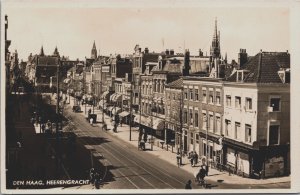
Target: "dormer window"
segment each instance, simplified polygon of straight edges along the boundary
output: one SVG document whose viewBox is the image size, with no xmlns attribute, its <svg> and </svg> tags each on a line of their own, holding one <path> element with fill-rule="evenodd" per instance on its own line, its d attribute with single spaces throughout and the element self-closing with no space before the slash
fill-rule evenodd
<svg viewBox="0 0 300 195">
<path fill-rule="evenodd" d="M 249 74 L 249 70 L 237 70 L 236 81 L 239 82 L 243 82 L 245 77 Z"/>
</svg>

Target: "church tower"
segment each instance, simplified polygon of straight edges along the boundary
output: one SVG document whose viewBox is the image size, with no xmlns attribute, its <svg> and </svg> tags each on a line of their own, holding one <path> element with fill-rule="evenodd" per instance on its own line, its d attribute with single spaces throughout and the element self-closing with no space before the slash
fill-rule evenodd
<svg viewBox="0 0 300 195">
<path fill-rule="evenodd" d="M 44 52 L 43 47 L 42 45 L 40 52 L 40 56 L 44 56 L 45 55 Z"/>
<path fill-rule="evenodd" d="M 54 56 L 59 57 L 60 56 L 56 45 L 53 55 Z"/>
<path fill-rule="evenodd" d="M 91 51 L 91 58 L 93 59 L 97 59 L 97 51 L 95 43 L 95 41 L 94 41 L 92 50 Z"/>
<path fill-rule="evenodd" d="M 215 25 L 213 38 L 211 47 L 210 48 L 210 67 L 209 69 L 210 77 L 215 78 L 219 78 L 220 76 L 220 67 L 221 59 L 220 42 L 220 31 L 218 31 L 217 26 L 217 19 L 215 19 Z"/>
<path fill-rule="evenodd" d="M 212 44 L 210 51 L 211 56 L 214 58 L 220 58 L 220 30 L 218 33 L 217 26 L 217 19 L 215 19 L 215 26 L 214 33 L 213 37 Z"/>
</svg>

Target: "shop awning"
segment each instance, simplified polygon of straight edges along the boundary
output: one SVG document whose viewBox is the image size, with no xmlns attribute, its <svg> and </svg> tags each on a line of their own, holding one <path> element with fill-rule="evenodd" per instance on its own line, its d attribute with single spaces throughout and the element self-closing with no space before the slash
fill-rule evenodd
<svg viewBox="0 0 300 195">
<path fill-rule="evenodd" d="M 150 117 L 140 116 L 139 114 L 135 114 L 134 122 L 139 123 L 140 123 L 145 126 L 151 127 L 151 121 Z"/>
<path fill-rule="evenodd" d="M 154 117 L 153 118 L 153 129 L 156 130 L 164 130 L 164 120 Z"/>
<path fill-rule="evenodd" d="M 121 94 L 117 94 L 113 97 L 112 101 L 115 102 L 121 102 L 122 100 L 122 95 Z"/>
<path fill-rule="evenodd" d="M 115 93 L 111 95 L 110 96 L 110 101 L 114 101 L 113 100 L 117 94 Z"/>
<path fill-rule="evenodd" d="M 107 110 L 111 112 L 112 111 L 114 107 L 112 106 L 108 107 Z"/>
<path fill-rule="evenodd" d="M 112 114 L 114 115 L 119 113 L 120 111 L 121 113 L 121 108 L 117 107 L 114 107 L 112 110 Z"/>
<path fill-rule="evenodd" d="M 109 91 L 106 91 L 102 93 L 101 98 L 106 98 L 106 97 L 109 93 Z"/>
<path fill-rule="evenodd" d="M 130 113 L 126 111 L 124 111 L 120 113 L 119 114 L 120 117 L 125 117 L 129 115 L 130 115 Z"/>
</svg>

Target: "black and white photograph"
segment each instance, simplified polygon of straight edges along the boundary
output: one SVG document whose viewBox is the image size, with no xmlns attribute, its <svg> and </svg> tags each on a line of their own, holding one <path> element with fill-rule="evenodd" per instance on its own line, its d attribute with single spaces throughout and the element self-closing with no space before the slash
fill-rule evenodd
<svg viewBox="0 0 300 195">
<path fill-rule="evenodd" d="M 296 93 L 300 94 L 298 87 L 293 85 L 299 72 L 299 27 L 295 22 L 300 10 L 300 1 L 240 1 L 172 0 L 152 1 L 140 0 L 90 0 L 86 1 L 76 0 L 53 1 L 47 0 L 1 0 L 1 193 L 86 193 L 183 193 L 270 192 L 274 193 L 299 192 L 299 159 L 297 150 L 300 122 L 293 110 L 298 108 Z"/>
</svg>

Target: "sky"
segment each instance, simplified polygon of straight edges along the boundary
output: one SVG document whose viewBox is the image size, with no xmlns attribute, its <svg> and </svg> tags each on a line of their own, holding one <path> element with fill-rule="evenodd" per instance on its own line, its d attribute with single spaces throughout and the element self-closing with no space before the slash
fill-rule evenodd
<svg viewBox="0 0 300 195">
<path fill-rule="evenodd" d="M 217 18 L 221 41 L 221 53 L 224 57 L 227 52 L 228 60 L 237 59 L 240 48 L 246 49 L 249 55 L 254 55 L 260 51 L 285 51 L 290 49 L 290 14 L 288 6 L 270 4 L 264 5 L 256 4 L 249 6 L 230 4 L 223 5 L 197 1 L 189 1 L 185 3 L 181 1 L 153 1 L 154 6 L 144 1 L 114 1 L 110 4 L 90 0 L 88 4 L 78 1 L 68 1 L 63 4 L 44 1 L 13 1 L 2 5 L 3 13 L 8 15 L 9 24 L 8 33 L 8 39 L 12 40 L 10 51 L 18 50 L 19 58 L 26 61 L 30 53 L 35 54 L 39 53 L 43 44 L 45 54 L 52 54 L 56 45 L 61 55 L 68 56 L 72 59 L 90 57 L 94 40 L 98 51 L 101 55 L 118 54 L 132 54 L 137 43 L 143 50 L 146 46 L 151 51 L 159 52 L 168 49 L 174 49 L 176 53 L 181 53 L 188 48 L 192 55 L 197 55 L 199 49 L 209 54 L 214 31 L 215 19 Z"/>
</svg>

